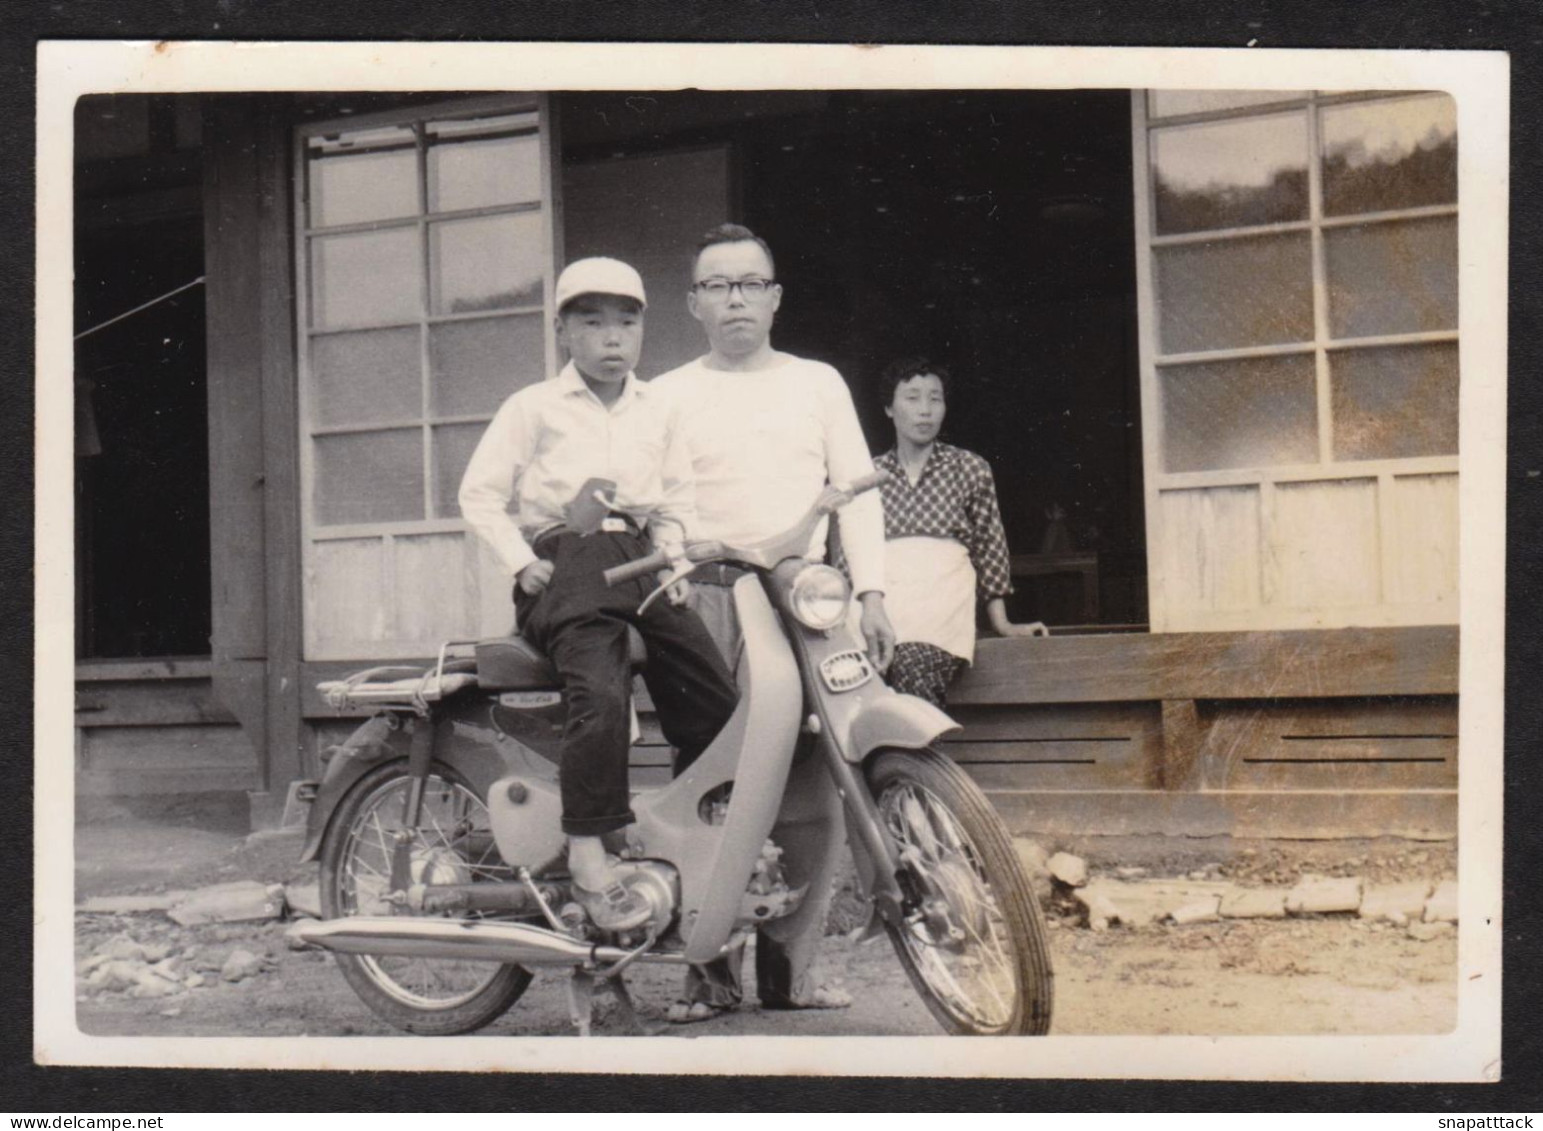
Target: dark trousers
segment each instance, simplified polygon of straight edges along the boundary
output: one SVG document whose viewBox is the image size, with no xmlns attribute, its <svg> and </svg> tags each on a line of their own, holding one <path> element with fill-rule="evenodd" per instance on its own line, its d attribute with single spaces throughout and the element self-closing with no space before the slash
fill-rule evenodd
<svg viewBox="0 0 1543 1131">
<path fill-rule="evenodd" d="M 643 674 L 666 740 L 692 759 L 708 746 L 731 715 L 738 693 L 711 637 L 693 611 L 673 605 L 662 595 L 640 616 L 637 607 L 657 582 L 650 576 L 612 587 L 605 584 L 602 571 L 652 552 L 647 540 L 630 533 L 596 533 L 583 536 L 565 531 L 539 540 L 535 552 L 555 565 L 552 581 L 542 593 L 531 597 L 515 586 L 515 602 L 520 633 L 549 655 L 562 679 L 568 704 L 559 771 L 564 831 L 569 835 L 598 836 L 631 824 L 628 779 L 631 684 L 627 627 L 636 626 L 645 641 L 649 657 Z"/>
</svg>

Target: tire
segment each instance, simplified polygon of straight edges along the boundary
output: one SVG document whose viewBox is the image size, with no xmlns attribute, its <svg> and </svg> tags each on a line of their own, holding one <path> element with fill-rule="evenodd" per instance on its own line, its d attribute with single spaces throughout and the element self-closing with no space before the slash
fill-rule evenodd
<svg viewBox="0 0 1543 1131">
<path fill-rule="evenodd" d="M 523 967 L 469 961 L 336 953 L 335 958 L 351 987 L 372 1011 L 395 1027 L 421 1035 L 451 1035 L 481 1029 L 508 1010 L 528 987 L 533 975 Z M 325 916 L 414 914 L 382 899 L 390 880 L 390 835 L 401 827 L 408 781 L 406 760 L 397 760 L 367 773 L 342 799 L 323 840 L 320 856 L 321 907 Z M 484 800 L 455 770 L 435 762 L 428 779 L 412 855 L 414 876 L 434 872 L 443 883 L 513 878 L 491 843 Z M 484 835 L 471 838 L 482 846 L 473 860 L 455 842 L 467 839 L 451 827 L 464 821 Z M 483 917 L 473 912 L 462 917 Z"/>
<path fill-rule="evenodd" d="M 1000 818 L 976 784 L 950 759 L 932 750 L 881 750 L 870 762 L 867 777 L 885 827 L 903 849 L 902 870 L 908 873 L 921 904 L 902 924 L 886 924 L 897 953 L 911 981 L 940 1025 L 955 1035 L 1043 1035 L 1049 1030 L 1054 985 L 1043 915 Z"/>
</svg>

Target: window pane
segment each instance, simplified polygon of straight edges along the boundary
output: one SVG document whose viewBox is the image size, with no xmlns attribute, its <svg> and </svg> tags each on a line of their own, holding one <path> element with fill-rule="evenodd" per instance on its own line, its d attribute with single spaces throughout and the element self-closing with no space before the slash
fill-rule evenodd
<svg viewBox="0 0 1543 1131">
<path fill-rule="evenodd" d="M 437 314 L 470 312 L 541 304 L 543 296 L 543 279 L 546 257 L 543 214 L 537 211 L 512 215 L 486 217 L 432 224 L 430 234 L 432 309 Z"/>
<path fill-rule="evenodd" d="M 542 318 L 534 314 L 516 316 L 437 324 L 430 328 L 430 345 L 432 370 L 431 395 L 434 416 L 492 414 L 513 391 L 544 378 L 545 348 Z"/>
<path fill-rule="evenodd" d="M 422 520 L 423 516 L 422 438 L 419 428 L 375 432 L 326 435 L 314 438 L 314 511 L 317 524 L 327 525 Z"/>
<path fill-rule="evenodd" d="M 1395 209 L 1456 202 L 1457 183 L 1455 103 L 1447 94 L 1408 99 L 1383 100 L 1322 108 L 1324 208 L 1331 215 Z"/>
<path fill-rule="evenodd" d="M 324 157 L 313 157 L 310 163 L 310 225 L 315 226 L 347 224 L 415 215 L 418 209 L 417 168 L 416 149 L 407 148 L 382 151 L 344 152 Z"/>
<path fill-rule="evenodd" d="M 428 150 L 431 211 L 449 211 L 541 200 L 539 139 L 533 135 L 474 140 L 434 146 Z"/>
<path fill-rule="evenodd" d="M 1331 355 L 1335 458 L 1343 460 L 1376 459 L 1456 454 L 1458 450 L 1458 356 L 1455 342 L 1429 345 L 1338 351 Z"/>
<path fill-rule="evenodd" d="M 1318 462 L 1314 360 L 1310 354 L 1166 367 L 1159 369 L 1162 396 L 1164 465 L 1171 472 Z"/>
<path fill-rule="evenodd" d="M 1155 90 L 1149 92 L 1150 114 L 1155 117 L 1216 111 L 1304 98 L 1307 92 L 1298 90 Z"/>
<path fill-rule="evenodd" d="M 435 517 L 460 517 L 457 499 L 460 482 L 469 461 L 486 428 L 485 423 L 436 426 L 433 430 L 435 481 Z"/>
<path fill-rule="evenodd" d="M 1235 121 L 1173 127 L 1151 131 L 1157 232 L 1164 234 L 1255 225 L 1306 219 L 1307 213 L 1307 126 L 1304 112 Z"/>
<path fill-rule="evenodd" d="M 1331 332 L 1336 338 L 1457 329 L 1457 230 L 1455 218 L 1440 217 L 1425 220 L 1383 223 L 1325 231 L 1325 241 Z"/>
<path fill-rule="evenodd" d="M 318 328 L 406 321 L 420 317 L 421 271 L 417 228 L 411 227 L 391 230 L 316 237 L 311 240 L 312 325 Z"/>
<path fill-rule="evenodd" d="M 1305 232 L 1284 235 L 1155 248 L 1160 336 L 1164 354 L 1313 340 L 1314 335 L 1312 303 L 1310 243 Z"/>
<path fill-rule="evenodd" d="M 322 426 L 411 419 L 421 417 L 421 364 L 418 331 L 415 327 L 330 334 L 311 339 L 312 424 Z"/>
</svg>

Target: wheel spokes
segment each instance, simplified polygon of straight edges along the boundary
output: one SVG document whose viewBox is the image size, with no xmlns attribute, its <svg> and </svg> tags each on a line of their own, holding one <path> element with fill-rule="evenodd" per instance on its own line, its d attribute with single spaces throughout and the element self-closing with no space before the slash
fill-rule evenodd
<svg viewBox="0 0 1543 1131">
<path fill-rule="evenodd" d="M 932 794 L 914 782 L 901 782 L 885 792 L 880 804 L 886 823 L 926 894 L 926 914 L 901 933 L 917 969 L 949 1011 L 973 1024 L 997 1028 L 1011 1020 L 1016 994 L 1014 969 L 1006 941 L 1006 923 L 981 868 L 979 854 L 955 815 Z M 939 930 L 947 932 L 947 938 L 938 938 Z"/>
</svg>

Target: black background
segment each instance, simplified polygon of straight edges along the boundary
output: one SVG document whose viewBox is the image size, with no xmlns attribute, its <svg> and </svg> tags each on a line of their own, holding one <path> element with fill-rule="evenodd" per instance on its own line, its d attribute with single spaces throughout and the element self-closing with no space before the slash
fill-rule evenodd
<svg viewBox="0 0 1543 1131">
<path fill-rule="evenodd" d="M 8 626 L 0 666 L 9 723 L 0 733 L 10 799 L 0 823 L 6 942 L 0 954 L 0 989 L 7 1012 L 0 1055 L 0 1108 L 10 1112 L 349 1111 L 597 1111 L 1017 1111 L 1143 1111 L 1147 1110 L 1420 1111 L 1473 1115 L 1540 1110 L 1537 875 L 1542 706 L 1535 689 L 1543 651 L 1536 616 L 1543 599 L 1543 562 L 1537 531 L 1543 523 L 1543 398 L 1540 394 L 1540 225 L 1538 175 L 1543 146 L 1543 7 L 1535 0 L 1476 2 L 1316 3 L 1041 0 L 1037 3 L 775 2 L 648 4 L 438 0 L 328 6 L 311 0 L 83 1 L 7 4 L 0 41 L 0 117 L 6 156 L 0 199 L 5 215 L 0 332 L 0 462 L 5 504 L 0 509 L 0 622 Z M 1500 1085 L 1276 1085 L 1176 1082 L 669 1078 L 375 1073 L 360 1074 L 40 1068 L 31 1064 L 31 742 L 33 357 L 35 43 L 45 39 L 309 39 L 860 42 L 1216 46 L 1507 50 L 1512 62 L 1508 496 L 1504 1079 Z"/>
</svg>

